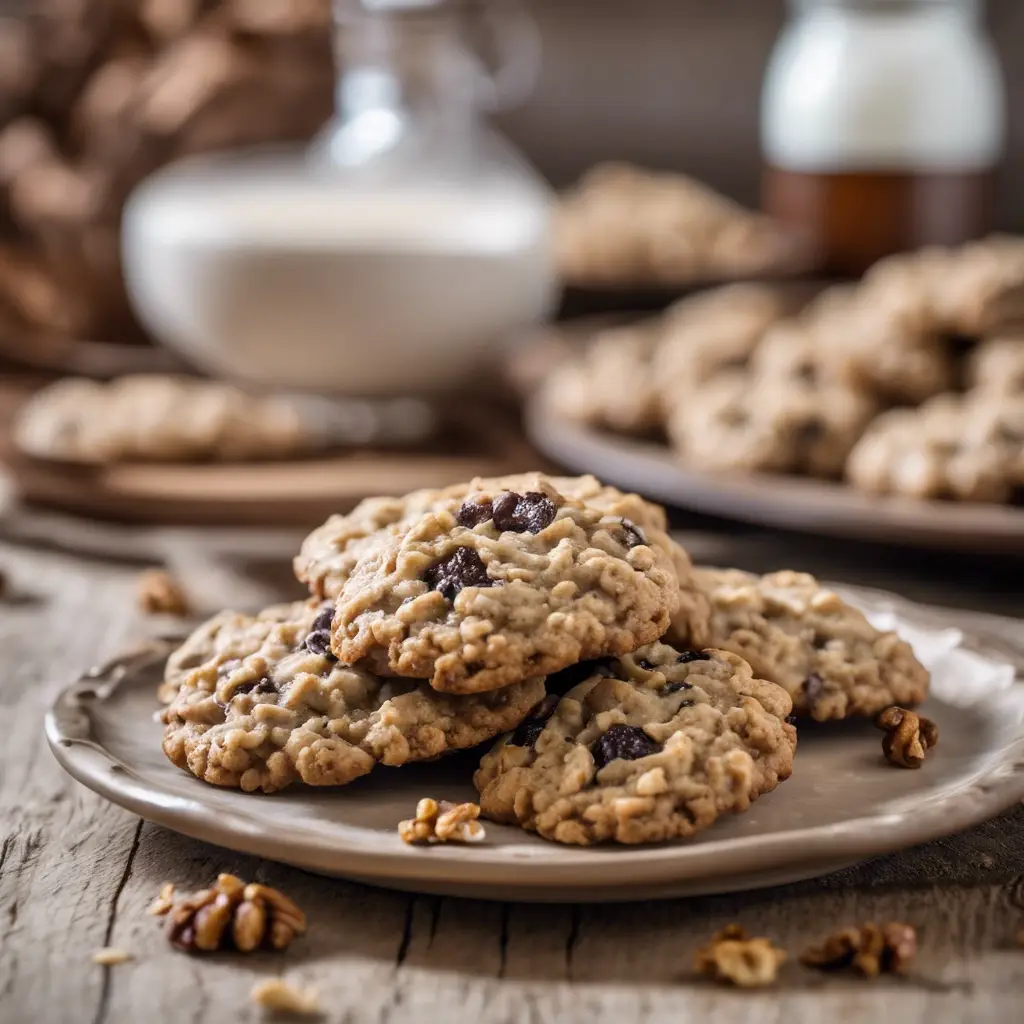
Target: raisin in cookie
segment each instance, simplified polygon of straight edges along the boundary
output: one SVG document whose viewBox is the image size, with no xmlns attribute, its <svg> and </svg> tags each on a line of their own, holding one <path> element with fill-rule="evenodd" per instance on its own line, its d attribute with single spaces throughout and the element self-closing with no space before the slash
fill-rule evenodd
<svg viewBox="0 0 1024 1024">
<path fill-rule="evenodd" d="M 822 721 L 858 716 L 871 716 L 893 704 L 917 704 L 928 694 L 929 673 L 917 660 L 910 646 L 894 633 L 876 630 L 861 612 L 847 604 L 809 575 L 786 570 L 761 576 L 737 570 L 698 569 L 694 572 L 699 586 L 707 593 L 711 608 L 709 644 L 735 653 L 749 662 L 755 674 L 780 684 L 791 695 L 796 713 Z"/>
<path fill-rule="evenodd" d="M 448 751 L 471 747 L 517 725 L 544 696 L 543 679 L 533 678 L 492 693 L 470 696 L 439 695 L 421 680 L 381 679 L 359 669 L 343 666 L 329 652 L 330 607 L 311 600 L 256 616 L 218 615 L 185 644 L 189 652 L 180 662 L 193 662 L 199 650 L 209 654 L 185 672 L 175 698 L 164 711 L 164 752 L 173 763 L 211 784 L 272 792 L 298 781 L 317 786 L 342 785 L 370 771 L 377 764 L 396 765 L 435 758 Z"/>
<path fill-rule="evenodd" d="M 755 799 L 789 777 L 796 743 L 795 728 L 786 721 L 793 704 L 783 688 L 753 677 L 749 664 L 731 653 L 714 650 L 681 652 L 663 643 L 654 643 L 607 665 L 559 699 L 552 697 L 484 757 L 475 778 L 483 814 L 496 821 L 514 823 L 559 842 L 587 845 L 600 842 L 640 843 L 687 837 L 707 827 L 725 812 L 746 810 Z"/>
<path fill-rule="evenodd" d="M 679 604 L 679 582 L 667 551 L 650 544 L 642 527 L 628 519 L 565 496 L 543 479 L 537 491 L 518 492 L 489 486 L 439 503 L 399 531 L 380 533 L 353 570 L 336 600 L 332 648 L 349 665 L 369 658 L 379 671 L 429 679 L 436 689 L 459 693 L 494 689 L 536 675 L 545 675 L 586 658 L 627 653 L 663 634 Z"/>
</svg>

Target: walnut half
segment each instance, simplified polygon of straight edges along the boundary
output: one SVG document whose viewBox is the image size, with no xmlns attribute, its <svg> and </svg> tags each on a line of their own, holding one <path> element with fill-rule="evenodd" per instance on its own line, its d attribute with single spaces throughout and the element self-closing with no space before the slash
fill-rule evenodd
<svg viewBox="0 0 1024 1024">
<path fill-rule="evenodd" d="M 938 729 L 934 722 L 909 710 L 894 705 L 882 711 L 875 719 L 875 726 L 886 733 L 882 741 L 884 755 L 890 763 L 901 767 L 915 769 L 922 765 L 927 751 L 938 744 Z"/>
<path fill-rule="evenodd" d="M 220 874 L 214 887 L 185 898 L 167 913 L 167 935 L 172 945 L 185 952 L 212 952 L 229 945 L 241 952 L 250 952 L 262 946 L 276 950 L 285 950 L 296 936 L 302 935 L 306 929 L 306 918 L 296 904 L 276 889 L 255 883 L 246 884 L 232 874 Z"/>
<path fill-rule="evenodd" d="M 751 938 L 743 927 L 732 923 L 712 937 L 708 945 L 698 950 L 695 960 L 695 969 L 713 980 L 742 987 L 765 987 L 775 982 L 779 968 L 786 959 L 785 951 L 773 945 L 769 939 L 762 937 Z"/>
<path fill-rule="evenodd" d="M 913 927 L 902 922 L 891 922 L 884 924 L 866 923 L 856 927 L 845 928 L 829 936 L 821 946 L 809 948 L 801 957 L 801 964 L 821 970 L 840 970 L 849 968 L 866 977 L 875 977 L 882 973 L 904 973 L 913 963 L 917 950 L 917 937 Z"/>
</svg>

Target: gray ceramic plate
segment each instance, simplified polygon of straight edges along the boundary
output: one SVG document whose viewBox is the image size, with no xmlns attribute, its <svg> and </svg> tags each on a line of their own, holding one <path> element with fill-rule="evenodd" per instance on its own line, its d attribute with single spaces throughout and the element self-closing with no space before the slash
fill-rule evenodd
<svg viewBox="0 0 1024 1024">
<path fill-rule="evenodd" d="M 770 474 L 713 473 L 687 468 L 667 446 L 625 438 L 584 426 L 557 415 L 538 397 L 528 406 L 526 424 L 531 440 L 542 453 L 574 471 L 592 473 L 613 484 L 675 506 L 749 522 L 833 536 L 975 552 L 1024 554 L 1024 508 L 992 504 L 931 501 L 869 495 L 837 482 Z"/>
<path fill-rule="evenodd" d="M 485 844 L 412 848 L 401 843 L 394 828 L 422 796 L 473 799 L 470 779 L 477 755 L 464 753 L 432 764 L 377 771 L 340 791 L 294 788 L 269 797 L 213 788 L 174 768 L 161 754 L 154 692 L 169 645 L 157 645 L 95 671 L 61 693 L 46 719 L 46 734 L 57 759 L 78 781 L 139 815 L 190 836 L 327 874 L 423 892 L 535 901 L 618 900 L 739 890 L 812 877 L 869 857 L 956 832 L 981 821 L 1024 798 L 1024 687 L 1015 677 L 1024 662 L 1024 646 L 1008 641 L 1013 623 L 919 607 L 886 595 L 844 588 L 844 592 L 884 624 L 896 624 L 933 671 L 934 691 L 924 708 L 942 731 L 939 747 L 919 772 L 889 767 L 880 755 L 880 735 L 867 723 L 801 727 L 794 777 L 742 815 L 725 818 L 694 840 L 639 848 L 579 848 L 558 846 L 511 827 L 489 825 Z"/>
</svg>

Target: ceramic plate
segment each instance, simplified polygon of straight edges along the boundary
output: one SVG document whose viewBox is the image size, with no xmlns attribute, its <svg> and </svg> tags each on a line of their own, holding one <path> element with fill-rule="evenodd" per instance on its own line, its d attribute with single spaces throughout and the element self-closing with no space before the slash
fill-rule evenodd
<svg viewBox="0 0 1024 1024">
<path fill-rule="evenodd" d="M 172 766 L 161 754 L 154 693 L 169 646 L 165 641 L 93 672 L 61 693 L 45 721 L 48 740 L 59 762 L 84 785 L 141 816 L 192 837 L 332 875 L 421 892 L 533 901 L 618 900 L 739 890 L 812 877 L 867 858 L 968 828 L 1024 798 L 1024 685 L 1015 678 L 1024 661 L 1024 644 L 1015 649 L 1009 640 L 1015 623 L 915 606 L 889 595 L 839 588 L 881 624 L 899 629 L 933 672 L 933 692 L 923 709 L 940 726 L 940 745 L 918 772 L 891 767 L 881 758 L 880 735 L 868 722 L 802 726 L 793 777 L 742 815 L 726 817 L 693 840 L 639 847 L 564 848 L 509 826 L 487 825 L 487 842 L 471 846 L 407 847 L 394 830 L 422 796 L 473 800 L 470 778 L 479 754 L 464 753 L 427 765 L 378 770 L 341 790 L 291 788 L 269 797 L 208 786 Z"/>
<path fill-rule="evenodd" d="M 841 483 L 783 475 L 713 473 L 686 468 L 667 446 L 628 439 L 581 425 L 560 417 L 537 398 L 527 410 L 527 429 L 533 443 L 545 455 L 577 472 L 591 472 L 608 482 L 671 505 L 749 522 L 841 537 L 977 552 L 1024 554 L 1024 508 L 991 504 L 930 501 L 867 495 Z"/>
</svg>

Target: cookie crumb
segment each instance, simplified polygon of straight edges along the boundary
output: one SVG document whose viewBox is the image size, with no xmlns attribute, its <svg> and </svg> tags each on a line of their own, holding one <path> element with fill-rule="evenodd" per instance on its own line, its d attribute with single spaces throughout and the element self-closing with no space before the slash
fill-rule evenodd
<svg viewBox="0 0 1024 1024">
<path fill-rule="evenodd" d="M 173 884 L 168 882 L 162 886 L 159 894 L 154 900 L 148 909 L 147 913 L 153 916 L 161 916 L 169 912 L 173 908 L 174 900 L 175 888 Z"/>
<path fill-rule="evenodd" d="M 773 984 L 777 978 L 778 970 L 787 958 L 786 952 L 764 937 L 750 937 L 745 929 L 736 924 L 730 924 L 714 935 L 708 945 L 698 950 L 695 960 L 695 970 L 715 981 L 746 988 L 763 987 Z"/>
<path fill-rule="evenodd" d="M 483 841 L 486 835 L 484 827 L 479 820 L 480 806 L 469 802 L 458 804 L 447 801 L 436 801 L 430 798 L 425 798 L 418 801 L 415 818 L 401 821 L 398 826 L 398 832 L 403 841 L 409 844 L 433 844 L 447 842 L 475 843 Z"/>
<path fill-rule="evenodd" d="M 142 610 L 149 614 L 166 614 L 184 618 L 191 613 L 191 607 L 187 596 L 180 583 L 169 573 L 163 570 L 152 570 L 144 572 L 138 579 L 138 601 Z"/>
<path fill-rule="evenodd" d="M 873 978 L 882 973 L 904 974 L 913 963 L 917 953 L 917 937 L 913 926 L 900 922 L 890 922 L 881 925 L 871 922 L 859 926 L 844 928 L 829 936 L 821 946 L 808 948 L 801 956 L 800 962 L 806 966 L 824 971 L 851 969 L 864 977 Z"/>
<path fill-rule="evenodd" d="M 279 978 L 271 978 L 259 982 L 252 987 L 250 995 L 252 1001 L 270 1011 L 303 1015 L 319 1015 L 318 990 L 311 988 L 299 988 L 290 984 Z"/>
<path fill-rule="evenodd" d="M 305 933 L 307 924 L 305 915 L 294 902 L 278 890 L 256 883 L 246 884 L 234 875 L 220 874 L 213 888 L 205 889 L 183 899 L 167 913 L 166 931 L 169 942 L 178 950 L 189 953 L 211 952 L 228 947 L 244 954 L 261 947 L 281 951 L 287 948 L 294 938 Z"/>
<path fill-rule="evenodd" d="M 934 722 L 909 710 L 896 706 L 892 706 L 882 711 L 874 720 L 876 727 L 885 732 L 882 742 L 883 753 L 890 764 L 906 768 L 915 769 L 921 767 L 928 750 L 936 746 L 938 741 L 938 729 Z"/>
<path fill-rule="evenodd" d="M 92 955 L 92 962 L 97 965 L 104 966 L 114 966 L 119 965 L 134 959 L 134 955 L 130 952 L 121 948 L 113 947 L 104 947 L 95 951 Z"/>
</svg>

